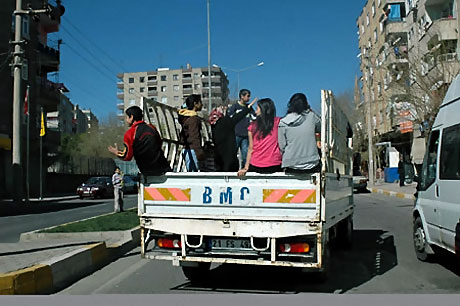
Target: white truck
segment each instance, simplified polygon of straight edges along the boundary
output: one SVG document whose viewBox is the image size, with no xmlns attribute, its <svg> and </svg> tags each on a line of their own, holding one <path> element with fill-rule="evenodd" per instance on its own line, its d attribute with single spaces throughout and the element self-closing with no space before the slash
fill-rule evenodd
<svg viewBox="0 0 460 306">
<path fill-rule="evenodd" d="M 298 267 L 308 271 L 315 271 L 326 277 L 330 255 L 330 242 L 336 237 L 343 246 L 350 247 L 352 242 L 354 208 L 350 141 L 346 136 L 347 122 L 344 113 L 336 106 L 331 92 L 322 90 L 322 130 L 321 134 L 322 152 L 322 172 L 309 175 L 287 175 L 283 173 L 265 174 L 249 173 L 244 177 L 238 177 L 236 173 L 206 172 L 189 173 L 185 172 L 174 172 L 158 177 L 144 177 L 141 181 L 138 210 L 141 227 L 141 253 L 143 258 L 159 260 L 171 260 L 173 265 L 181 266 L 186 277 L 193 282 L 206 275 L 211 263 L 230 263 L 235 264 Z M 145 113 L 150 115 L 164 138 L 164 148 L 173 169 L 183 170 L 178 139 L 178 128 L 174 110 L 158 103 L 143 100 Z M 209 127 L 203 123 L 204 138 L 209 140 Z M 145 241 L 153 239 L 147 246 Z"/>
</svg>

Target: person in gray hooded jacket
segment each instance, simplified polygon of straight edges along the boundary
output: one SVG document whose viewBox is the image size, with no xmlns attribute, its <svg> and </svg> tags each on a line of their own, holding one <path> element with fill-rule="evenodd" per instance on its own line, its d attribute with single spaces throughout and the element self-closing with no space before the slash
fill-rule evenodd
<svg viewBox="0 0 460 306">
<path fill-rule="evenodd" d="M 320 171 L 320 157 L 318 151 L 319 143 L 315 137 L 321 132 L 321 122 L 317 115 L 312 111 L 305 95 L 301 93 L 296 93 L 291 98 L 288 104 L 287 114 L 280 122 L 278 132 L 278 141 L 282 156 L 282 167 L 288 173 L 312 173 Z"/>
</svg>

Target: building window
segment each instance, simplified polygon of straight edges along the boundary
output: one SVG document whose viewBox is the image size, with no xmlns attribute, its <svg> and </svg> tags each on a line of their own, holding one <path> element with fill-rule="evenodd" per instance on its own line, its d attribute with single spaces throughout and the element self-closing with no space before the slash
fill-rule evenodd
<svg viewBox="0 0 460 306">
<path fill-rule="evenodd" d="M 143 77 L 139 77 L 139 81 L 140 83 L 144 83 L 145 81 L 145 77 L 141 76 Z"/>
<path fill-rule="evenodd" d="M 157 91 L 157 87 L 155 86 L 151 87 L 148 87 L 148 91 L 150 92 L 151 91 Z"/>
<path fill-rule="evenodd" d="M 179 96 L 174 96 L 174 100 L 175 102 L 179 101 Z"/>
<path fill-rule="evenodd" d="M 376 11 L 375 8 L 375 3 L 372 3 L 371 12 L 372 10 L 372 16 L 375 16 Z"/>
<path fill-rule="evenodd" d="M 380 25 L 380 32 L 383 32 L 384 28 L 384 21 L 383 20 L 381 21 L 379 27 Z"/>
<path fill-rule="evenodd" d="M 193 74 L 194 78 L 198 78 L 199 77 L 199 73 L 195 73 Z"/>
<path fill-rule="evenodd" d="M 128 92 L 131 94 L 135 93 L 134 92 L 134 88 L 129 88 Z"/>
<path fill-rule="evenodd" d="M 134 78 L 132 77 L 131 76 L 128 80 L 129 83 L 134 83 Z"/>
<path fill-rule="evenodd" d="M 442 139 L 441 149 L 440 166 L 440 179 L 451 180 L 460 180 L 460 124 L 444 129 Z"/>
<path fill-rule="evenodd" d="M 167 102 L 167 97 L 163 96 L 161 99 L 161 102 L 166 104 Z"/>
<path fill-rule="evenodd" d="M 364 34 L 365 32 L 364 22 L 361 26 L 361 33 Z"/>
<path fill-rule="evenodd" d="M 161 75 L 160 78 L 161 81 L 167 81 L 167 76 L 165 75 Z"/>
<path fill-rule="evenodd" d="M 380 82 L 377 84 L 378 95 L 381 96 L 382 92 L 382 86 Z"/>
<path fill-rule="evenodd" d="M 130 99 L 129 102 L 130 105 L 135 105 L 136 101 L 135 99 Z"/>
<path fill-rule="evenodd" d="M 179 91 L 179 85 L 174 85 L 173 88 L 174 91 Z"/>
<path fill-rule="evenodd" d="M 167 86 L 161 86 L 161 92 L 166 92 L 167 88 Z"/>
<path fill-rule="evenodd" d="M 381 3 L 381 0 L 378 0 L 377 2 L 377 6 L 380 7 Z"/>
<path fill-rule="evenodd" d="M 145 87 L 140 87 L 140 89 L 139 89 L 142 94 L 145 90 Z"/>
<path fill-rule="evenodd" d="M 174 74 L 173 77 L 173 81 L 177 81 L 179 78 L 178 74 Z"/>
<path fill-rule="evenodd" d="M 157 76 L 148 76 L 148 81 L 157 81 Z"/>
<path fill-rule="evenodd" d="M 201 88 L 201 85 L 199 84 L 194 84 L 194 89 L 197 90 Z"/>
<path fill-rule="evenodd" d="M 378 39 L 377 30 L 376 28 L 374 31 L 374 40 L 376 43 Z"/>
<path fill-rule="evenodd" d="M 370 22 L 369 15 L 369 14 L 367 14 L 366 19 L 366 24 L 368 27 Z"/>
</svg>

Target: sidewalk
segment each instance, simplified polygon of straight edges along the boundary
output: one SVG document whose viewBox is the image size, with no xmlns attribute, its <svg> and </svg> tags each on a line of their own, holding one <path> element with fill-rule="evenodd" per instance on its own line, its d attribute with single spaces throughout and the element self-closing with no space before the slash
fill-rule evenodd
<svg viewBox="0 0 460 306">
<path fill-rule="evenodd" d="M 69 203 L 63 203 L 63 202 L 76 199 L 79 197 L 77 195 L 65 194 L 66 195 L 52 196 L 48 196 L 41 199 L 35 198 L 31 198 L 29 202 L 23 202 L 19 204 L 15 203 L 12 199 L 0 199 L 0 216 L 8 216 L 28 213 L 43 212 L 51 210 L 57 206 L 55 205 L 69 205 Z"/>
<path fill-rule="evenodd" d="M 140 244 L 140 229 L 117 232 L 91 233 L 70 233 L 58 235 L 31 232 L 22 234 L 19 243 L 0 243 L 0 295 L 9 294 L 49 294 L 64 288 L 106 265 Z"/>
<path fill-rule="evenodd" d="M 372 186 L 368 186 L 368 189 L 373 193 L 377 193 L 392 196 L 399 197 L 397 198 L 415 199 L 414 195 L 416 190 L 417 183 L 414 183 L 400 187 L 398 183 L 387 183 L 381 182 L 383 183 L 377 183 Z"/>
</svg>

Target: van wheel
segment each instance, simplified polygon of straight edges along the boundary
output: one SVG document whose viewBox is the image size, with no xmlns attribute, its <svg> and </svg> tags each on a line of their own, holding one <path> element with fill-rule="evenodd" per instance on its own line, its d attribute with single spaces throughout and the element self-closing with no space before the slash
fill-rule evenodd
<svg viewBox="0 0 460 306">
<path fill-rule="evenodd" d="M 433 255 L 426 252 L 426 247 L 428 243 L 426 239 L 426 235 L 425 231 L 423 227 L 422 221 L 420 217 L 417 217 L 414 223 L 413 232 L 413 239 L 415 252 L 418 259 L 422 261 L 428 261 L 432 259 Z"/>
<path fill-rule="evenodd" d="M 190 280 L 191 283 L 195 283 L 204 281 L 207 277 L 208 276 L 211 263 L 199 263 L 199 265 L 194 267 L 190 266 L 182 266 L 182 269 L 183 273 L 188 280 Z"/>
</svg>

